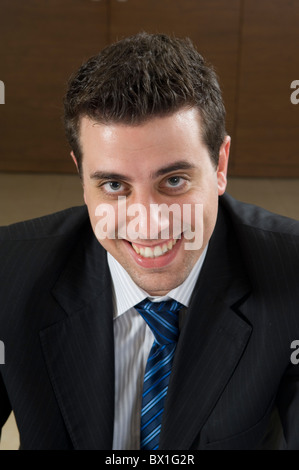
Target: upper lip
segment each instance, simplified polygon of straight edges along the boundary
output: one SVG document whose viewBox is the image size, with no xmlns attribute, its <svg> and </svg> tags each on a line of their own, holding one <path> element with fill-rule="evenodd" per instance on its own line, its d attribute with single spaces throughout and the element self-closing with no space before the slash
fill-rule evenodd
<svg viewBox="0 0 299 470">
<path fill-rule="evenodd" d="M 177 238 L 181 238 L 182 236 L 182 234 L 180 234 L 180 236 L 167 239 L 146 240 L 141 240 L 143 241 L 137 240 L 125 240 L 132 244 L 139 246 L 148 247 L 154 247 L 159 245 L 163 245 L 165 242 L 166 244 L 170 241 L 172 241 Z"/>
</svg>

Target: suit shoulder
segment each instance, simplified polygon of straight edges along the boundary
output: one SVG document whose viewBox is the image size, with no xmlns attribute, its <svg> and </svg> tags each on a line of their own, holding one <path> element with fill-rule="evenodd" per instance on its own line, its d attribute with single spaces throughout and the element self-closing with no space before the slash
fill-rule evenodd
<svg viewBox="0 0 299 470">
<path fill-rule="evenodd" d="M 220 198 L 221 204 L 229 214 L 232 221 L 235 226 L 243 226 L 243 228 L 257 233 L 260 232 L 270 232 L 288 236 L 299 237 L 299 221 L 291 218 L 274 213 L 255 205 L 242 202 L 235 199 L 231 196 L 226 194 Z"/>
<path fill-rule="evenodd" d="M 0 227 L 0 241 L 11 240 L 27 240 L 56 237 L 67 235 L 83 224 L 88 220 L 88 214 L 86 206 L 79 206 L 66 209 L 55 213 L 16 223 L 6 226 Z"/>
<path fill-rule="evenodd" d="M 297 286 L 299 271 L 299 222 L 293 219 L 275 214 L 253 205 L 244 203 L 237 201 L 230 196 L 226 195 L 221 201 L 221 206 L 225 211 L 226 216 L 230 221 L 231 227 L 235 236 L 252 281 L 254 285 L 265 286 L 267 283 L 269 292 L 273 292 L 273 285 L 277 285 L 277 290 L 282 290 L 289 291 L 291 284 L 294 292 L 298 292 Z M 279 285 L 276 283 L 278 277 L 279 279 Z"/>
</svg>

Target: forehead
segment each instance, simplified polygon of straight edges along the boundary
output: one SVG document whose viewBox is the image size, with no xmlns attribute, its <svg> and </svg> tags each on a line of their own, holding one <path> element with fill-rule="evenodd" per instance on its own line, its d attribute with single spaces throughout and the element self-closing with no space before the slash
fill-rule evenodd
<svg viewBox="0 0 299 470">
<path fill-rule="evenodd" d="M 200 114 L 197 108 L 183 108 L 169 115 L 161 117 L 157 116 L 149 119 L 142 123 L 133 125 L 121 123 L 102 123 L 86 116 L 81 117 L 79 124 L 79 137 L 82 144 L 86 144 L 86 139 L 92 139 L 97 138 L 98 141 L 113 143 L 118 139 L 121 140 L 122 137 L 129 142 L 133 136 L 136 141 L 136 137 L 141 140 L 151 139 L 154 134 L 159 141 L 163 140 L 163 137 L 184 138 L 186 134 L 201 135 L 202 124 Z"/>
<path fill-rule="evenodd" d="M 98 170 L 99 165 L 110 166 L 136 165 L 146 167 L 162 166 L 176 160 L 191 160 L 198 155 L 201 150 L 205 151 L 206 149 L 202 142 L 201 133 L 201 123 L 199 113 L 194 107 L 190 109 L 184 109 L 165 117 L 155 117 L 139 125 L 113 124 L 107 124 L 99 123 L 87 117 L 82 117 L 80 125 L 80 141 L 84 166 L 94 171 Z"/>
</svg>

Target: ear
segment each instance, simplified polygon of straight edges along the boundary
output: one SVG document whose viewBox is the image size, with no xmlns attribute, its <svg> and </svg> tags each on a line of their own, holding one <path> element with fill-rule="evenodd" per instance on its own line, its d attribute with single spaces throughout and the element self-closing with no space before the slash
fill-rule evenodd
<svg viewBox="0 0 299 470">
<path fill-rule="evenodd" d="M 78 172 L 79 174 L 78 163 L 73 151 L 71 151 L 71 156 L 76 166 Z"/>
<path fill-rule="evenodd" d="M 221 195 L 225 192 L 227 184 L 227 174 L 229 155 L 231 139 L 230 136 L 226 136 L 220 148 L 219 153 L 219 160 L 217 170 L 218 192 L 219 197 Z"/>
<path fill-rule="evenodd" d="M 78 174 L 79 174 L 81 182 L 83 189 L 83 196 L 85 204 L 86 204 L 86 199 L 85 192 L 84 188 L 83 179 L 80 174 L 77 160 L 75 156 L 73 151 L 71 151 L 71 156 L 76 166 Z"/>
</svg>

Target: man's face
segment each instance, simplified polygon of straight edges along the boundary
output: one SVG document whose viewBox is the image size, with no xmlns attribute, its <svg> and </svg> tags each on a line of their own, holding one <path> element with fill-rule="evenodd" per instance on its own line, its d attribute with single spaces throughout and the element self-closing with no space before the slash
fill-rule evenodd
<svg viewBox="0 0 299 470">
<path fill-rule="evenodd" d="M 224 193 L 226 186 L 226 177 L 230 138 L 226 138 L 220 150 L 219 164 L 216 170 L 212 163 L 208 151 L 201 138 L 199 113 L 196 109 L 183 109 L 167 117 L 153 118 L 144 124 L 136 126 L 117 124 L 107 125 L 97 123 L 84 116 L 81 121 L 80 140 L 83 157 L 82 165 L 84 198 L 94 232 L 99 237 L 100 207 L 112 208 L 114 235 L 98 241 L 126 270 L 134 281 L 150 295 L 163 295 L 180 284 L 186 279 L 208 242 L 215 227 L 218 207 L 218 196 Z M 200 225 L 203 235 L 202 244 L 198 245 L 194 244 L 195 249 L 186 249 L 187 231 L 183 223 L 179 224 L 170 216 L 168 220 L 168 239 L 165 239 L 165 223 L 151 215 L 151 208 L 158 207 L 170 207 L 173 203 L 183 213 L 183 206 L 191 208 L 189 222 L 189 235 L 188 242 L 190 248 L 190 234 L 198 227 L 195 207 L 203 207 L 203 217 Z M 130 208 L 142 206 L 143 210 L 137 213 L 130 212 Z M 136 230 L 132 233 L 132 223 Z M 137 216 L 138 224 L 133 223 Z"/>
</svg>

